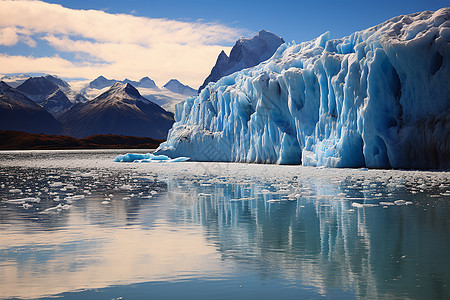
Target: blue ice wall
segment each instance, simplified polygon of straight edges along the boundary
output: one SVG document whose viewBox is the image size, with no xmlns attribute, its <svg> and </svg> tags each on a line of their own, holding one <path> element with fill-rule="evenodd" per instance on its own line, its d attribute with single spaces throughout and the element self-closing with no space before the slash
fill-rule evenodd
<svg viewBox="0 0 450 300">
<path fill-rule="evenodd" d="M 198 161 L 222 161 L 291 164 L 301 164 L 309 166 L 437 169 L 450 169 L 450 7 L 434 12 L 425 12 L 396 17 L 372 28 L 357 32 L 346 38 L 330 40 L 327 32 L 311 42 L 283 44 L 270 59 L 255 67 L 243 70 L 222 78 L 216 83 L 211 83 L 196 97 L 191 97 L 176 107 L 175 123 L 169 133 L 168 140 L 160 146 L 157 152 L 171 157 L 186 156 Z"/>
</svg>

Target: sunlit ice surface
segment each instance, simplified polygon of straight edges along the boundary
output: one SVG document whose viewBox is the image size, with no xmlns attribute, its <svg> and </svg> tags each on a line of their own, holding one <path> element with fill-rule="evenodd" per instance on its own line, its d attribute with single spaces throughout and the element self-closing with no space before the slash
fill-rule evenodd
<svg viewBox="0 0 450 300">
<path fill-rule="evenodd" d="M 450 297 L 450 262 L 448 256 L 450 252 L 450 174 L 445 172 L 351 169 L 331 169 L 296 166 L 189 162 L 166 164 L 113 163 L 114 157 L 130 151 L 78 151 L 20 151 L 0 152 L 0 298 L 28 299 L 62 297 L 69 299 L 180 299 L 239 299 L 254 299 L 393 298 L 445 299 Z"/>
</svg>

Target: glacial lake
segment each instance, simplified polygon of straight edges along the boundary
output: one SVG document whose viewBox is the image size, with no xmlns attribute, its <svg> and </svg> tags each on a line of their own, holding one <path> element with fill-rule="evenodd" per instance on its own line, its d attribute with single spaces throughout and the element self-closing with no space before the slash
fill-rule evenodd
<svg viewBox="0 0 450 300">
<path fill-rule="evenodd" d="M 122 150 L 79 150 L 75 151 L 0 151 L 0 299 L 315 299 L 450 299 L 450 172 L 350 169 L 333 169 L 291 166 L 226 163 L 113 163 L 114 156 L 130 152 Z"/>
</svg>

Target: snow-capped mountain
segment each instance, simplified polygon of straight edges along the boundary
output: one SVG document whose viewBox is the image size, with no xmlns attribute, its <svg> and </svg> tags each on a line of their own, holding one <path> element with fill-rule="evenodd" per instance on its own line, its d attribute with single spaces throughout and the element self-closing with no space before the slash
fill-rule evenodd
<svg viewBox="0 0 450 300">
<path fill-rule="evenodd" d="M 58 116 L 69 109 L 75 104 L 81 102 L 86 102 L 87 100 L 85 97 L 71 90 L 69 84 L 59 78 L 47 74 L 46 76 L 34 77 L 29 78 L 16 88 L 21 92 L 38 104 L 40 105 L 54 116 Z"/>
<path fill-rule="evenodd" d="M 181 83 L 177 80 L 169 81 L 166 85 L 170 86 L 170 90 L 164 87 L 160 89 L 155 83 L 155 82 L 148 77 L 141 78 L 139 82 L 126 79 L 121 81 L 113 79 L 108 79 L 103 76 L 99 76 L 80 91 L 87 99 L 92 99 L 105 92 L 115 83 L 129 83 L 135 87 L 140 93 L 144 97 L 159 105 L 166 110 L 171 112 L 175 112 L 175 105 L 184 100 L 188 96 L 198 95 L 197 94 L 194 89 Z"/>
<path fill-rule="evenodd" d="M 102 89 L 108 87 L 110 87 L 117 82 L 116 80 L 112 79 L 108 79 L 101 75 L 89 83 L 89 88 L 96 89 Z"/>
<path fill-rule="evenodd" d="M 40 106 L 20 92 L 1 81 L 0 84 L 0 130 L 17 130 L 32 133 L 59 134 L 63 133 L 61 123 L 56 120 L 53 116 Z"/>
<path fill-rule="evenodd" d="M 141 96 L 138 90 L 128 83 L 126 84 L 117 82 L 105 92 L 87 103 L 78 104 L 62 115 L 59 119 L 64 125 L 67 133 L 72 136 L 81 138 L 96 134 L 112 134 L 134 136 L 150 137 L 160 139 L 166 139 L 168 131 L 174 122 L 172 113 L 168 112 L 153 102 Z"/>
<path fill-rule="evenodd" d="M 40 77 L 32 77 L 28 79 L 16 88 L 21 92 L 55 116 L 62 112 L 67 110 L 74 105 L 73 104 L 62 90 L 55 84 L 50 80 L 42 76 Z"/>
<path fill-rule="evenodd" d="M 111 87 L 113 84 L 117 83 L 117 82 L 126 84 L 129 83 L 135 87 L 136 88 L 157 88 L 157 87 L 154 81 L 148 77 L 144 77 L 138 81 L 134 81 L 130 80 L 127 78 L 121 81 L 113 79 L 108 79 L 101 75 L 89 83 L 88 86 L 89 88 L 98 90 Z"/>
<path fill-rule="evenodd" d="M 143 77 L 138 83 L 135 87 L 144 88 L 157 88 L 157 86 L 153 80 L 148 77 Z"/>
<path fill-rule="evenodd" d="M 208 85 L 197 98 L 189 98 L 177 106 L 175 117 L 176 122 L 169 133 L 168 140 L 161 145 L 157 154 L 165 154 L 172 157 L 187 156 L 194 160 L 255 162 L 293 164 L 301 163 L 308 166 L 392 168 L 450 169 L 450 8 L 443 8 L 435 12 L 426 11 L 393 18 L 381 24 L 339 39 L 330 39 L 328 32 L 309 42 L 280 46 L 272 58 L 255 67 L 244 70 L 222 78 L 217 83 Z"/>
<path fill-rule="evenodd" d="M 252 67 L 268 59 L 273 55 L 280 45 L 284 43 L 283 39 L 270 32 L 262 30 L 257 35 L 251 38 L 242 38 L 237 41 L 230 52 L 230 56 L 229 58 L 223 50 L 219 55 L 217 61 L 210 74 L 205 80 L 198 90 L 198 94 L 209 82 L 215 82 L 224 76 L 228 75 L 246 68 Z"/>
<path fill-rule="evenodd" d="M 55 76 L 49 75 L 45 75 L 44 78 L 56 85 L 63 91 L 65 92 L 70 90 L 71 88 L 69 84 L 65 81 Z"/>
<path fill-rule="evenodd" d="M 188 86 L 183 84 L 176 79 L 172 79 L 166 83 L 163 87 L 172 92 L 175 93 L 185 96 L 197 96 L 198 94 L 196 90 Z"/>
</svg>

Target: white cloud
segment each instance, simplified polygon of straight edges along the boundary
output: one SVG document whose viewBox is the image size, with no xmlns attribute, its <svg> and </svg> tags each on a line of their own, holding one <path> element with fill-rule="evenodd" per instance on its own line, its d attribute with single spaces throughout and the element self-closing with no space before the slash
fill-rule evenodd
<svg viewBox="0 0 450 300">
<path fill-rule="evenodd" d="M 30 36 L 30 32 L 27 30 L 9 26 L 10 27 L 5 27 L 1 28 L 0 26 L 0 45 L 5 46 L 12 46 L 16 44 L 20 41 L 24 42 L 26 44 L 30 47 L 36 47 L 36 43 Z"/>
<path fill-rule="evenodd" d="M 97 10 L 79 10 L 69 9 L 57 4 L 51 4 L 39 1 L 0 1 L 0 45 L 11 46 L 21 41 L 32 47 L 36 45 L 35 39 L 39 38 L 60 52 L 76 53 L 74 57 L 88 59 L 87 61 L 68 61 L 55 56 L 47 58 L 50 66 L 41 63 L 46 58 L 15 56 L 11 53 L 0 55 L 2 70 L 23 68 L 17 72 L 44 72 L 43 68 L 56 68 L 48 72 L 64 77 L 80 77 L 93 78 L 101 74 L 119 79 L 126 77 L 136 79 L 149 75 L 160 85 L 171 78 L 176 78 L 195 87 L 199 86 L 209 73 L 218 55 L 222 49 L 229 51 L 230 48 L 222 45 L 230 45 L 246 31 L 215 23 L 185 22 L 163 19 L 155 19 L 123 14 L 112 14 Z M 21 65 L 11 66 L 21 60 Z M 70 64 L 71 70 L 64 69 Z"/>
<path fill-rule="evenodd" d="M 9 46 L 15 45 L 19 40 L 19 37 L 18 37 L 16 28 L 12 27 L 7 27 L 3 28 L 0 28 L 0 45 Z"/>
</svg>

